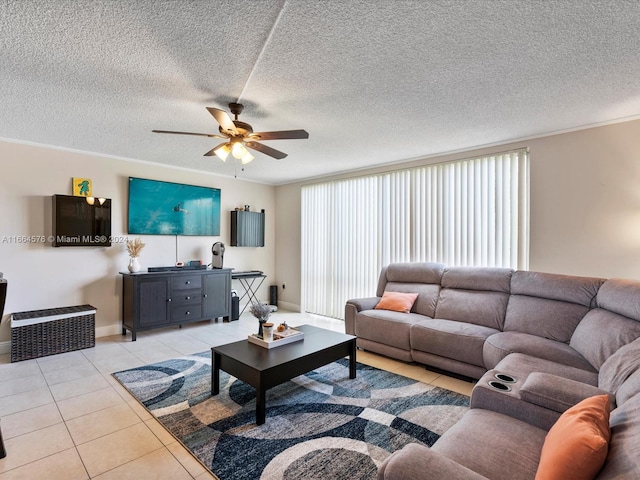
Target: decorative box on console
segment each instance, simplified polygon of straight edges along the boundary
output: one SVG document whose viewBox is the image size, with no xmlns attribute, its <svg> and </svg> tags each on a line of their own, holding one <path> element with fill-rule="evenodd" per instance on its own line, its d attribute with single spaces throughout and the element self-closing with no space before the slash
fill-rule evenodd
<svg viewBox="0 0 640 480">
<path fill-rule="evenodd" d="M 11 362 L 15 362 L 87 348 L 95 347 L 95 318 L 96 308 L 90 305 L 78 305 L 65 307 L 14 313 L 11 317 Z"/>
</svg>

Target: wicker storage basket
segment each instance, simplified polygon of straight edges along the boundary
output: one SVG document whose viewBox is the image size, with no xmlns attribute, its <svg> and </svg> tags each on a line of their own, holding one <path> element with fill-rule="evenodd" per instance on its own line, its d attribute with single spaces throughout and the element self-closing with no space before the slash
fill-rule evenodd
<svg viewBox="0 0 640 480">
<path fill-rule="evenodd" d="M 11 317 L 11 362 L 14 362 L 88 348 L 95 346 L 95 318 L 96 308 L 90 305 L 81 305 L 41 310 L 13 313 Z"/>
</svg>

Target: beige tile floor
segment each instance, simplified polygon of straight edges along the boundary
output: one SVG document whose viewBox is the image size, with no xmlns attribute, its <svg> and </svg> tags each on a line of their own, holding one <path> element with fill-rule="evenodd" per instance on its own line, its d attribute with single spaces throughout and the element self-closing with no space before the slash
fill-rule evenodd
<svg viewBox="0 0 640 480">
<path fill-rule="evenodd" d="M 171 435 L 112 377 L 111 373 L 196 352 L 206 351 L 211 347 L 245 338 L 257 328 L 256 320 L 246 312 L 238 322 L 208 322 L 138 333 L 138 340 L 132 343 L 130 335 L 98 338 L 93 348 L 10 364 L 10 355 L 0 355 L 0 423 L 8 456 L 0 461 L 0 480 L 19 479 L 74 480 L 89 479 L 133 479 L 202 480 L 215 478 Z M 468 395 L 473 384 L 432 372 L 418 365 L 412 365 L 358 350 L 357 361 Z M 291 312 L 278 311 L 271 316 L 275 322 L 287 321 L 291 325 L 310 324 L 344 332 L 343 321 Z"/>
</svg>

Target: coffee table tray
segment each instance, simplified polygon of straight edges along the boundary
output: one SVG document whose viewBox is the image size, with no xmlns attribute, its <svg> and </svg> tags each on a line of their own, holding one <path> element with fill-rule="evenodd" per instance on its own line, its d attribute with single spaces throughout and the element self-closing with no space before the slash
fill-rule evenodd
<svg viewBox="0 0 640 480">
<path fill-rule="evenodd" d="M 283 332 L 274 332 L 274 339 L 270 341 L 267 341 L 263 339 L 256 334 L 252 334 L 247 337 L 249 342 L 269 349 L 295 342 L 300 341 L 304 339 L 304 332 L 292 328 L 285 331 L 289 334 L 285 336 L 280 336 Z M 295 333 L 291 332 L 295 330 Z"/>
</svg>

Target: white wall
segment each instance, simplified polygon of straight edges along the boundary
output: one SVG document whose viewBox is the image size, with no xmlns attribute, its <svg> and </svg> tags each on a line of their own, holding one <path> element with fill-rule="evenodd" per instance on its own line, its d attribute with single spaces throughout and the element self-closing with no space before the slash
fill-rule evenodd
<svg viewBox="0 0 640 480">
<path fill-rule="evenodd" d="M 400 165 L 358 172 L 359 175 L 466 158 L 523 147 L 530 147 L 531 171 L 530 212 L 530 270 L 573 275 L 640 279 L 640 120 L 626 122 L 576 131 L 449 155 L 433 157 Z M 314 183 L 310 181 L 276 187 L 276 202 L 278 239 L 276 249 L 276 278 L 279 285 L 286 280 L 287 288 L 282 296 L 291 305 L 300 305 L 300 185 Z M 338 179 L 356 175 L 352 174 L 332 177 Z"/>
<path fill-rule="evenodd" d="M 300 291 L 301 247 L 300 241 L 301 229 L 301 213 L 300 190 L 299 184 L 294 185 L 277 187 L 275 208 L 277 212 L 275 229 L 277 233 L 277 238 L 275 252 L 276 267 L 274 284 L 278 285 L 278 301 L 284 308 L 295 311 L 300 309 Z M 283 285 L 287 287 L 282 289 Z"/>
<path fill-rule="evenodd" d="M 268 286 L 275 273 L 275 194 L 274 187 L 231 178 L 50 148 L 6 142 L 0 142 L 1 173 L 0 182 L 0 270 L 9 281 L 7 300 L 0 330 L 0 343 L 10 339 L 9 316 L 13 312 L 89 303 L 97 308 L 96 331 L 97 336 L 119 333 L 121 328 L 121 277 L 118 272 L 127 270 L 128 257 L 124 243 L 115 243 L 110 247 L 69 247 L 53 248 L 51 243 L 16 243 L 12 237 L 52 235 L 52 194 L 71 194 L 72 177 L 92 178 L 94 195 L 112 199 L 112 237 L 140 237 L 146 245 L 139 259 L 143 267 L 173 265 L 178 261 L 200 260 L 211 262 L 211 246 L 216 240 L 226 244 L 224 266 L 240 270 L 259 269 L 269 276 L 258 293 L 262 300 L 268 300 Z M 128 176 L 221 188 L 221 235 L 217 237 L 192 237 L 127 235 Z M 249 204 L 252 211 L 266 210 L 265 244 L 263 248 L 230 247 L 230 209 Z M 235 280 L 233 288 L 241 289 Z"/>
</svg>

